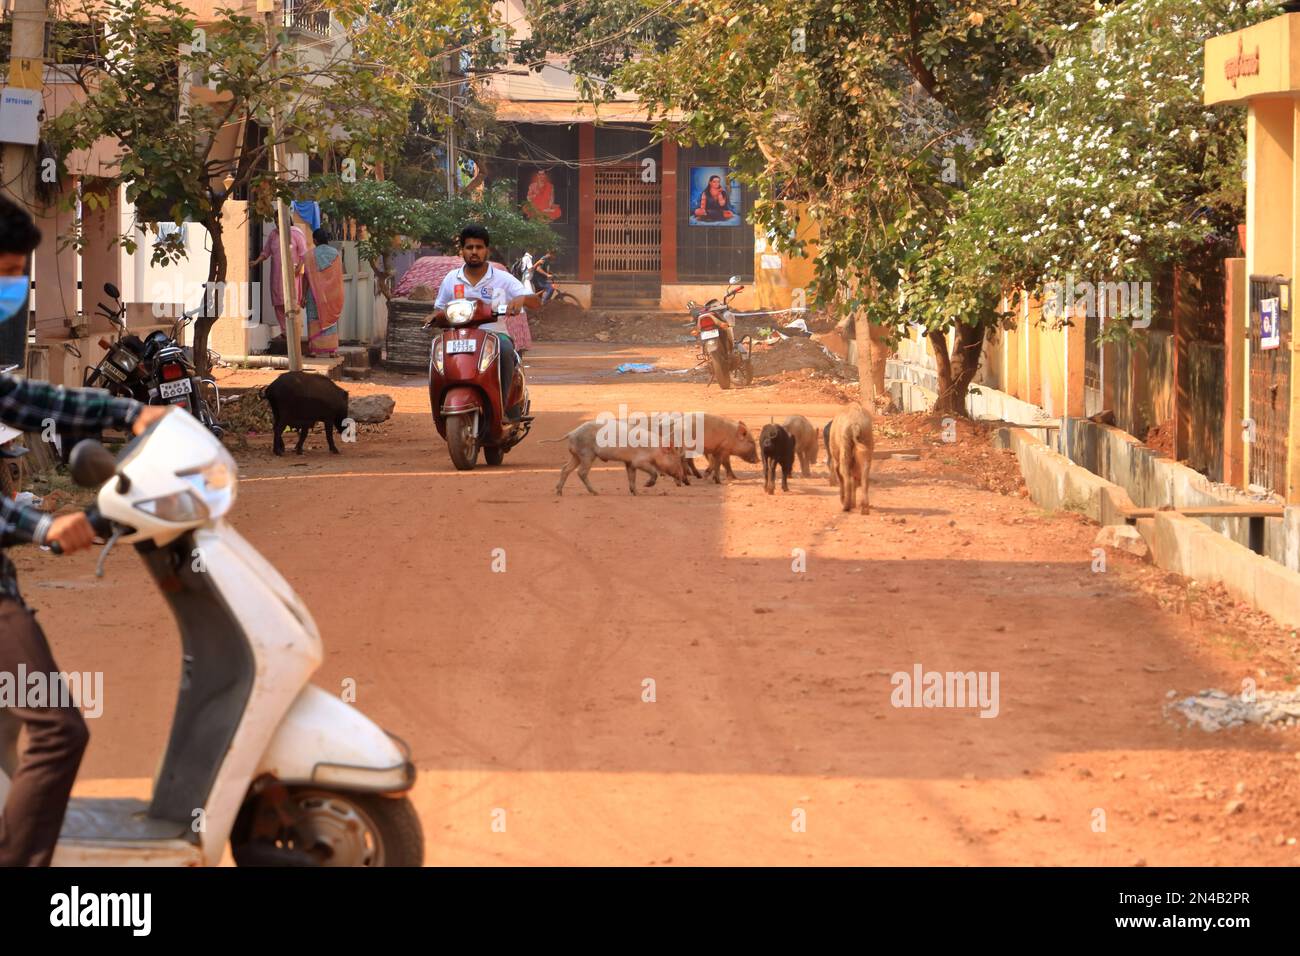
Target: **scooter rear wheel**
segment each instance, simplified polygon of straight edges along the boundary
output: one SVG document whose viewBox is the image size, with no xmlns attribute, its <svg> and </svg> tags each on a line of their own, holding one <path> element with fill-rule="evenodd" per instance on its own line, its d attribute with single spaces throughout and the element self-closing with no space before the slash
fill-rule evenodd
<svg viewBox="0 0 1300 956">
<path fill-rule="evenodd" d="M 446 435 L 450 456 L 454 465 L 457 470 L 472 470 L 477 462 L 479 447 L 478 438 L 470 415 L 456 415 L 449 418 L 446 423 Z"/>
<path fill-rule="evenodd" d="M 726 358 L 719 352 L 714 352 L 710 358 L 714 379 L 722 390 L 729 390 L 731 386 L 731 379 L 727 367 Z"/>
</svg>

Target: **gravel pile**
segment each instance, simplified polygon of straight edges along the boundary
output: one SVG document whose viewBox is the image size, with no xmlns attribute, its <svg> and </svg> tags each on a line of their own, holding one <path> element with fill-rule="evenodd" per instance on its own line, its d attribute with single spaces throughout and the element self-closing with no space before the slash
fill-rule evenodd
<svg viewBox="0 0 1300 956">
<path fill-rule="evenodd" d="M 1188 726 L 1198 726 L 1207 733 L 1252 724 L 1275 729 L 1295 726 L 1300 719 L 1300 691 L 1255 691 L 1252 699 L 1247 700 L 1240 694 L 1232 695 L 1220 690 L 1204 690 L 1198 694 L 1170 701 L 1163 710 L 1167 719 L 1179 715 L 1186 719 Z"/>
</svg>

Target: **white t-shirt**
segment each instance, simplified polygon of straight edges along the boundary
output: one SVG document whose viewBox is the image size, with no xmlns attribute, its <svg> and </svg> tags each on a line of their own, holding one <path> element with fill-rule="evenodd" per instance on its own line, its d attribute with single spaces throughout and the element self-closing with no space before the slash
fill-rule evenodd
<svg viewBox="0 0 1300 956">
<path fill-rule="evenodd" d="M 435 308 L 440 309 L 457 298 L 475 299 L 492 304 L 499 301 L 507 305 L 516 298 L 526 294 L 522 283 L 508 271 L 489 262 L 489 268 L 477 285 L 472 284 L 465 275 L 463 266 L 448 273 L 442 281 L 435 303 Z M 503 320 L 483 324 L 480 328 L 500 333 L 509 334 Z"/>
</svg>

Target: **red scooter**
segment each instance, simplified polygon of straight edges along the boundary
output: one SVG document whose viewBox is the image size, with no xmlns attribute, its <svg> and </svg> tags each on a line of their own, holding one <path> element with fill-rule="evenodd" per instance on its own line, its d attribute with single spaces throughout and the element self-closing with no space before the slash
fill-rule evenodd
<svg viewBox="0 0 1300 956">
<path fill-rule="evenodd" d="M 442 330 L 432 341 L 429 375 L 431 409 L 438 432 L 447 442 L 453 465 L 459 470 L 473 470 L 481 447 L 488 466 L 500 466 L 506 453 L 526 437 L 533 421 L 521 362 L 515 367 L 506 397 L 502 395 L 500 367 L 500 341 L 496 334 L 478 327 L 498 319 L 488 302 L 460 298 L 447 304 L 444 317 L 435 323 Z M 524 413 L 518 421 L 506 421 L 505 410 L 520 405 Z"/>
</svg>

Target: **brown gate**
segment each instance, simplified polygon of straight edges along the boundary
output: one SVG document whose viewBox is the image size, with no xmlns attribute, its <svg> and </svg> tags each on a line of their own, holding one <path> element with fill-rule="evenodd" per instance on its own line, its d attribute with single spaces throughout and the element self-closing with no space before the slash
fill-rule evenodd
<svg viewBox="0 0 1300 956">
<path fill-rule="evenodd" d="M 598 167 L 595 171 L 595 213 L 594 268 L 596 273 L 656 273 L 660 272 L 661 224 L 661 184 L 657 182 L 643 182 L 639 165 L 638 166 Z"/>
<path fill-rule="evenodd" d="M 1249 482 L 1283 495 L 1287 493 L 1287 447 L 1289 430 L 1291 321 L 1290 282 L 1279 277 L 1250 276 L 1250 394 L 1249 417 L 1253 422 L 1253 440 L 1249 434 Z M 1262 348 L 1261 302 L 1269 299 L 1279 299 L 1278 320 L 1279 343 L 1276 348 Z"/>
</svg>

